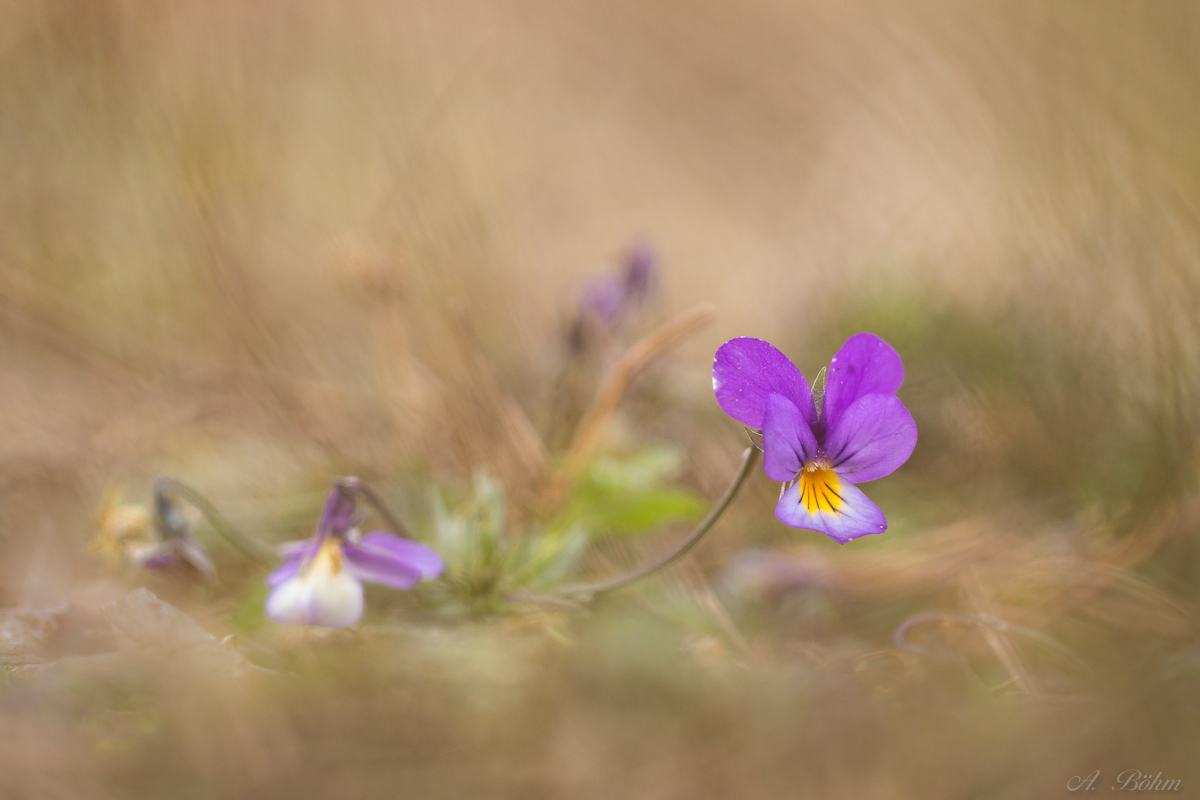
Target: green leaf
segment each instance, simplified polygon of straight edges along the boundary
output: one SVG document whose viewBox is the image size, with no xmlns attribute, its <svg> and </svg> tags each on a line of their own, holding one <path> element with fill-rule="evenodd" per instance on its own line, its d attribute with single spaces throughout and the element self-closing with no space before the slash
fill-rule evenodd
<svg viewBox="0 0 1200 800">
<path fill-rule="evenodd" d="M 588 469 L 587 480 L 594 483 L 616 488 L 635 490 L 652 487 L 664 480 L 675 477 L 680 471 L 680 458 L 678 453 L 670 448 L 658 446 L 645 448 L 629 458 L 620 460 L 607 457 L 597 457 Z"/>
<path fill-rule="evenodd" d="M 826 389 L 827 367 L 822 367 L 812 384 L 812 394 L 818 420 L 819 420 L 823 412 L 823 400 Z"/>
<path fill-rule="evenodd" d="M 648 492 L 626 494 L 613 497 L 601 507 L 594 509 L 589 521 L 599 534 L 626 533 L 644 533 L 666 524 L 698 519 L 705 507 L 701 501 L 686 491 L 669 489 L 661 489 Z"/>
<path fill-rule="evenodd" d="M 663 480 L 678 474 L 680 459 L 675 450 L 663 447 L 650 447 L 627 459 L 599 458 L 591 465 L 580 482 L 563 512 L 550 528 L 561 531 L 572 526 L 581 526 L 595 535 L 636 535 L 648 532 L 663 525 L 698 519 L 706 506 L 702 500 L 686 490 L 661 486 Z"/>
</svg>

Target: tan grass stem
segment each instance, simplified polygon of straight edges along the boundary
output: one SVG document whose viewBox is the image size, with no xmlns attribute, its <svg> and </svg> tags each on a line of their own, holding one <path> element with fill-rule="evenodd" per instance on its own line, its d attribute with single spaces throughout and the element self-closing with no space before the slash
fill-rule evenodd
<svg viewBox="0 0 1200 800">
<path fill-rule="evenodd" d="M 553 506 L 566 495 L 597 450 L 610 421 L 618 408 L 634 378 L 652 361 L 696 332 L 709 325 L 715 316 L 712 304 L 702 304 L 675 317 L 625 351 L 610 372 L 601 386 L 592 405 L 577 426 L 560 471 L 543 495 L 544 505 Z"/>
</svg>

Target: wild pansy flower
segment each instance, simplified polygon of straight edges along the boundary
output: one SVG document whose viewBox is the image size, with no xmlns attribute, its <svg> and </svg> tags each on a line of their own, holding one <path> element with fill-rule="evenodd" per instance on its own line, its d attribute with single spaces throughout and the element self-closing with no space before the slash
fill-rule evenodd
<svg viewBox="0 0 1200 800">
<path fill-rule="evenodd" d="M 216 579 L 216 569 L 192 534 L 192 522 L 170 498 L 163 483 L 159 481 L 155 486 L 155 524 L 162 542 L 135 553 L 135 559 L 145 567 L 160 569 L 169 568 L 179 563 L 188 564 L 209 580 Z"/>
<path fill-rule="evenodd" d="M 816 402 L 808 383 L 796 366 L 774 346 L 760 339 L 742 337 L 727 341 L 716 353 L 713 370 L 713 388 L 722 410 L 741 423 L 763 431 L 764 468 L 769 477 L 786 485 L 775 511 L 778 519 L 788 526 L 819 531 L 842 543 L 861 536 L 883 532 L 888 527 L 883 512 L 855 485 L 887 476 L 909 459 L 918 438 L 913 418 L 895 394 L 905 377 L 901 359 L 892 347 L 872 333 L 859 333 L 849 338 L 831 361 L 823 394 Z"/>
<path fill-rule="evenodd" d="M 99 520 L 99 533 L 88 550 L 102 556 L 114 567 L 124 563 L 154 569 L 170 569 L 178 566 L 191 567 L 208 581 L 216 578 L 216 569 L 192 534 L 192 522 L 169 496 L 164 482 L 161 478 L 154 486 L 155 504 L 153 514 L 142 505 L 122 504 L 116 491 L 110 492 L 104 502 Z"/>
<path fill-rule="evenodd" d="M 265 579 L 270 590 L 265 606 L 266 615 L 277 622 L 338 628 L 346 627 L 358 621 L 363 611 L 363 581 L 402 590 L 411 588 L 423 578 L 435 578 L 443 571 L 443 561 L 438 554 L 426 546 L 385 531 L 376 531 L 363 535 L 358 531 L 357 491 L 344 481 L 336 484 L 330 495 L 314 536 L 308 540 L 286 543 L 278 548 L 285 562 Z"/>
</svg>

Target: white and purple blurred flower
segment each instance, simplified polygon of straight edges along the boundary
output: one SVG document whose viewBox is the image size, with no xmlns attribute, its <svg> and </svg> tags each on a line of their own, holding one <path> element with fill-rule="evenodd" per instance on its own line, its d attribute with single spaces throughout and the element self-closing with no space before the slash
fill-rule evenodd
<svg viewBox="0 0 1200 800">
<path fill-rule="evenodd" d="M 192 522 L 169 496 L 170 479 L 160 478 L 155 484 L 154 491 L 155 505 L 153 517 L 153 526 L 158 535 L 154 540 L 145 543 L 129 542 L 126 547 L 129 561 L 142 567 L 159 570 L 193 569 L 206 580 L 213 581 L 217 578 L 216 568 L 192 533 Z"/>
<path fill-rule="evenodd" d="M 591 319 L 610 327 L 617 326 L 626 317 L 652 301 L 658 289 L 658 254 L 647 238 L 637 238 L 629 245 L 623 256 L 619 273 L 592 278 L 585 286 L 579 298 L 580 315 L 585 319 Z"/>
<path fill-rule="evenodd" d="M 775 516 L 788 526 L 819 531 L 843 544 L 861 536 L 883 532 L 887 527 L 885 515 L 855 485 L 887 476 L 911 456 L 918 437 L 913 418 L 895 394 L 905 377 L 902 362 L 893 348 L 872 333 L 858 333 L 847 340 L 831 362 L 819 409 L 808 383 L 796 366 L 774 346 L 762 340 L 746 337 L 729 340 L 716 353 L 713 370 L 713 390 L 722 409 L 740 423 L 763 430 L 764 468 L 770 478 L 791 485 L 780 497 Z"/>
<path fill-rule="evenodd" d="M 270 590 L 265 605 L 266 615 L 277 622 L 335 628 L 347 627 L 358 621 L 363 611 L 363 581 L 402 590 L 411 588 L 423 578 L 436 578 L 444 568 L 442 558 L 429 547 L 382 530 L 361 535 L 357 527 L 357 495 L 353 482 L 340 481 L 331 492 L 316 532 L 310 539 L 282 544 L 279 550 L 285 562 L 265 579 Z"/>
</svg>

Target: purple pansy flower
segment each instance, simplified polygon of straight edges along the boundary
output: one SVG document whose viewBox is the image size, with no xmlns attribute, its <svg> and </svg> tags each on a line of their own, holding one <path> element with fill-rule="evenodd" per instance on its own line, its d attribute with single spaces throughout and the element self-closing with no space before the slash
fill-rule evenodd
<svg viewBox="0 0 1200 800">
<path fill-rule="evenodd" d="M 657 252 L 647 238 L 638 238 L 631 243 L 623 255 L 621 268 L 618 274 L 595 277 L 588 282 L 581 293 L 579 305 L 581 315 L 613 327 L 624 317 L 651 302 L 657 290 L 659 268 Z"/>
<path fill-rule="evenodd" d="M 626 302 L 640 305 L 649 301 L 657 289 L 658 273 L 658 254 L 650 240 L 644 237 L 639 237 L 632 242 L 626 250 L 623 262 L 622 289 Z"/>
<path fill-rule="evenodd" d="M 888 527 L 884 515 L 855 485 L 884 477 L 902 465 L 911 455 L 918 436 L 913 418 L 895 394 L 905 377 L 902 362 L 893 348 L 872 333 L 859 333 L 849 338 L 831 361 L 820 409 L 805 378 L 788 358 L 764 340 L 742 337 L 727 341 L 716 353 L 713 370 L 713 388 L 722 410 L 741 423 L 763 431 L 764 469 L 770 478 L 790 485 L 783 493 L 776 508 L 776 517 L 788 526 L 822 532 L 842 544 L 860 536 L 883 532 Z"/>
<path fill-rule="evenodd" d="M 180 564 L 190 565 L 207 580 L 216 580 L 216 569 L 192 534 L 191 523 L 170 498 L 165 482 L 161 479 L 155 483 L 155 526 L 159 535 L 159 542 L 134 547 L 131 552 L 132 561 L 142 566 L 153 569 L 171 569 Z"/>
<path fill-rule="evenodd" d="M 265 579 L 270 589 L 265 606 L 266 615 L 277 622 L 338 628 L 346 627 L 358 621 L 363 611 L 363 581 L 403 590 L 410 588 L 423 578 L 434 578 L 441 574 L 444 565 L 441 556 L 426 546 L 384 531 L 377 531 L 362 535 L 357 528 L 357 495 L 352 487 L 340 481 L 331 492 L 315 535 L 307 540 L 285 543 L 278 548 L 285 562 Z"/>
</svg>

